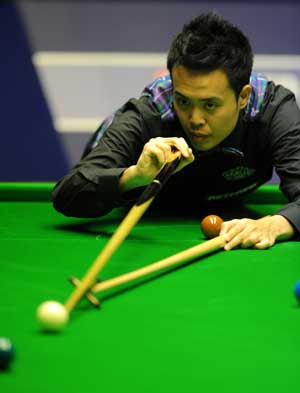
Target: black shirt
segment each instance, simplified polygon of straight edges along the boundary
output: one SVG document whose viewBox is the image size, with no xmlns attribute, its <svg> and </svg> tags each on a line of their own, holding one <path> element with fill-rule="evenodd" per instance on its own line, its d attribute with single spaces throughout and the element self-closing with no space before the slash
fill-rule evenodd
<svg viewBox="0 0 300 393">
<path fill-rule="evenodd" d="M 251 116 L 249 111 L 242 111 L 235 129 L 220 145 L 210 151 L 196 153 L 194 162 L 172 176 L 156 198 L 155 205 L 163 207 L 174 207 L 178 210 L 206 205 L 212 203 L 227 203 L 253 190 L 270 179 L 275 168 L 280 178 L 280 187 L 289 202 L 276 213 L 287 218 L 296 229 L 300 231 L 300 112 L 293 93 L 282 86 L 269 82 L 264 93 L 262 104 L 255 116 Z M 58 182 L 53 191 L 53 202 L 56 209 L 67 216 L 88 217 L 95 217 L 104 215 L 114 208 L 133 204 L 140 190 L 136 190 L 126 195 L 121 195 L 119 187 L 119 178 L 123 171 L 130 166 L 136 164 L 145 143 L 151 138 L 172 136 L 185 137 L 176 115 L 166 120 L 162 118 L 161 111 L 149 96 L 143 95 L 138 99 L 131 99 L 113 115 L 110 123 L 103 128 L 103 123 L 95 133 L 92 143 L 97 139 L 95 145 L 65 177 Z"/>
</svg>

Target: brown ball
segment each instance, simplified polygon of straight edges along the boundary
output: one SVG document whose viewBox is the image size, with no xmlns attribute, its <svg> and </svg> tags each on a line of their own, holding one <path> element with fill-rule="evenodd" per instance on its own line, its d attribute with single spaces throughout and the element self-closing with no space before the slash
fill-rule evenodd
<svg viewBox="0 0 300 393">
<path fill-rule="evenodd" d="M 201 229 L 203 233 L 207 238 L 211 238 L 215 237 L 219 235 L 221 229 L 221 225 L 223 222 L 222 218 L 216 215 L 207 215 L 201 222 Z"/>
</svg>

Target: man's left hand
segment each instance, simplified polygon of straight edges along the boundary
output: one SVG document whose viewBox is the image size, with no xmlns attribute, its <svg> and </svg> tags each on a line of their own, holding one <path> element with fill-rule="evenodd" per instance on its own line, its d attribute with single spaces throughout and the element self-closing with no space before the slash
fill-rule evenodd
<svg viewBox="0 0 300 393">
<path fill-rule="evenodd" d="M 224 248 L 226 250 L 230 250 L 236 247 L 246 248 L 265 249 L 270 248 L 277 241 L 290 239 L 294 234 L 294 229 L 293 227 L 286 218 L 280 215 L 276 215 L 272 216 L 266 216 L 257 220 L 246 218 L 240 219 L 236 219 L 229 221 L 225 221 L 222 225 L 220 235 L 224 235 L 227 242 Z"/>
</svg>

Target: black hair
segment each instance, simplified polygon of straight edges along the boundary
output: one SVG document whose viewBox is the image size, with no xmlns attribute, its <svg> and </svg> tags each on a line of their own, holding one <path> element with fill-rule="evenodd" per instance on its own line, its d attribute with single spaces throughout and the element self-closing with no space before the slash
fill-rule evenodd
<svg viewBox="0 0 300 393">
<path fill-rule="evenodd" d="M 248 85 L 253 65 L 253 52 L 248 38 L 235 26 L 216 13 L 201 14 L 185 25 L 180 33 L 176 36 L 171 45 L 167 59 L 167 67 L 171 75 L 173 67 L 180 65 L 192 70 L 211 72 L 221 68 L 226 74 L 230 84 L 237 98 L 244 85 Z"/>
</svg>

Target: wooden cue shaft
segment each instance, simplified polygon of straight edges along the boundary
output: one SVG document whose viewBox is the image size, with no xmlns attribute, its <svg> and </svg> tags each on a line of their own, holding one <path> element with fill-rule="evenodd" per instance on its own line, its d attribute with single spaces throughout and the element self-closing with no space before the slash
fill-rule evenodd
<svg viewBox="0 0 300 393">
<path fill-rule="evenodd" d="M 119 246 L 124 240 L 141 217 L 148 208 L 165 181 L 169 178 L 179 163 L 181 155 L 179 151 L 174 151 L 170 156 L 153 181 L 145 190 L 136 204 L 132 207 L 102 251 L 98 256 L 79 284 L 65 303 L 65 308 L 70 312 L 84 295 L 93 285 L 96 279 L 96 277 L 100 271 L 108 261 Z"/>
<path fill-rule="evenodd" d="M 91 289 L 91 293 L 98 293 L 106 290 L 120 285 L 144 276 L 167 267 L 173 266 L 177 264 L 184 263 L 197 257 L 200 257 L 218 250 L 219 249 L 223 248 L 226 243 L 224 236 L 219 236 L 212 239 L 178 253 L 154 263 L 146 266 L 142 268 L 136 270 L 102 282 L 95 284 Z"/>
<path fill-rule="evenodd" d="M 78 285 L 65 304 L 66 309 L 70 312 L 85 293 L 93 284 L 95 280 L 97 275 L 102 268 L 112 255 L 117 248 L 123 241 L 129 233 L 134 226 L 138 221 L 149 206 L 154 198 L 153 197 L 142 204 L 138 206 L 134 205 L 119 226 L 116 231 L 96 259 L 82 280 L 80 285 Z"/>
</svg>

